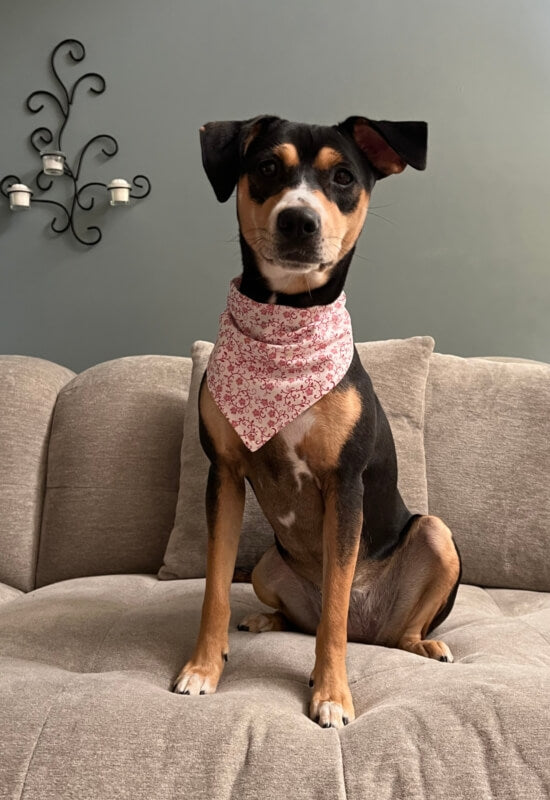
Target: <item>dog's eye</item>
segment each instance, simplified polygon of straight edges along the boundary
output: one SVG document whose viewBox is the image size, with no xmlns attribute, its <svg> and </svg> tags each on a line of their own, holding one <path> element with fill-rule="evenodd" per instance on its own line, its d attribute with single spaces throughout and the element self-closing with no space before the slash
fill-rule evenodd
<svg viewBox="0 0 550 800">
<path fill-rule="evenodd" d="M 348 186 L 354 181 L 354 177 L 350 171 L 346 169 L 342 168 L 338 168 L 335 172 L 333 176 L 333 181 L 341 186 Z"/>
<path fill-rule="evenodd" d="M 265 177 L 272 177 L 276 174 L 277 170 L 277 162 L 273 159 L 267 159 L 259 162 L 258 168 L 259 172 Z"/>
</svg>

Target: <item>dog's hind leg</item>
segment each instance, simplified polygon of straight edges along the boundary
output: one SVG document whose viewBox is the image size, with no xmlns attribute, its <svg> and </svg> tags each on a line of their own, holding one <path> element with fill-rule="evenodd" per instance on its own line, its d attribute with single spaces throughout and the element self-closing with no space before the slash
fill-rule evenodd
<svg viewBox="0 0 550 800">
<path fill-rule="evenodd" d="M 452 661 L 453 657 L 449 648 L 444 642 L 427 638 L 428 634 L 446 618 L 452 608 L 460 576 L 460 558 L 449 529 L 440 519 L 434 516 L 422 516 L 414 522 L 401 548 L 395 553 L 386 578 L 388 584 L 396 589 L 396 594 L 388 610 L 385 623 L 376 637 L 376 642 L 442 661 Z"/>
<path fill-rule="evenodd" d="M 252 572 L 252 584 L 259 600 L 277 611 L 271 612 L 257 612 L 247 615 L 238 625 L 239 630 L 248 630 L 256 633 L 276 630 L 297 629 L 314 635 L 320 616 L 321 598 L 320 591 L 310 582 L 296 574 L 286 563 L 273 544 L 263 555 Z"/>
</svg>

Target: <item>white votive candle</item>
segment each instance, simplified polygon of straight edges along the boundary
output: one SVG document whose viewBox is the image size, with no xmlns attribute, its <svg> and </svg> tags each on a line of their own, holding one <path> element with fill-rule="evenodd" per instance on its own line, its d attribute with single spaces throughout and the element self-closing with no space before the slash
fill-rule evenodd
<svg viewBox="0 0 550 800">
<path fill-rule="evenodd" d="M 107 187 L 111 194 L 110 203 L 111 206 L 124 205 L 129 204 L 129 197 L 131 186 L 131 184 L 124 179 L 119 178 L 111 180 L 113 181 Z"/>
<path fill-rule="evenodd" d="M 10 209 L 14 211 L 19 210 L 25 210 L 30 208 L 30 203 L 32 192 L 30 188 L 23 184 L 13 184 L 6 190 L 9 197 Z"/>
<path fill-rule="evenodd" d="M 42 159 L 43 170 L 44 174 L 51 175 L 61 175 L 64 173 L 65 155 L 62 151 L 41 151 L 40 155 Z"/>
</svg>

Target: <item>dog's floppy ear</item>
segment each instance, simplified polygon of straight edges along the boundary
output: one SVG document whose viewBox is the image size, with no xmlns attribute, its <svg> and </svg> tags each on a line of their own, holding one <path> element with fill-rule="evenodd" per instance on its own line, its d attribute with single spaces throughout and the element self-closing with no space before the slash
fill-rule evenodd
<svg viewBox="0 0 550 800">
<path fill-rule="evenodd" d="M 217 198 L 221 202 L 227 201 L 235 188 L 240 172 L 241 161 L 250 143 L 269 122 L 280 118 L 273 116 L 261 115 L 248 120 L 236 121 L 221 121 L 209 122 L 200 128 L 200 137 L 203 165 Z"/>
<path fill-rule="evenodd" d="M 337 126 L 338 130 L 353 139 L 355 143 L 378 173 L 380 178 L 403 171 L 407 164 L 418 170 L 424 170 L 426 166 L 427 140 L 427 123 L 408 121 L 402 122 L 395 122 L 384 120 L 378 121 L 356 116 L 351 116 Z"/>
</svg>

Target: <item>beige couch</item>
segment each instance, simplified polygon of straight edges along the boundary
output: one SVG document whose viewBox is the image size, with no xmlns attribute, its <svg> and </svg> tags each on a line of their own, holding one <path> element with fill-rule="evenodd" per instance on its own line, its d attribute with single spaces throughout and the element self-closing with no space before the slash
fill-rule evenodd
<svg viewBox="0 0 550 800">
<path fill-rule="evenodd" d="M 366 345 L 360 352 L 387 410 L 398 446 L 402 491 L 411 506 L 441 515 L 454 530 L 464 561 L 464 574 L 453 612 L 436 633 L 454 651 L 455 664 L 437 663 L 403 651 L 356 644 L 348 645 L 348 673 L 358 719 L 343 730 L 323 730 L 306 717 L 314 638 L 290 632 L 255 635 L 235 630 L 240 617 L 261 606 L 248 583 L 233 584 L 229 661 L 215 696 L 183 697 L 170 693 L 171 682 L 192 648 L 198 627 L 204 583 L 204 522 L 201 515 L 204 463 L 196 445 L 196 386 L 207 355 L 204 344 L 194 349 L 193 382 L 191 358 L 135 356 L 102 363 L 78 375 L 46 360 L 21 356 L 0 356 L 0 797 L 28 800 L 216 798 L 338 798 L 513 799 L 550 797 L 550 366 L 539 363 L 460 358 L 433 353 L 431 339 Z M 240 567 L 246 571 L 270 537 L 250 499 Z M 193 393 L 186 414 L 182 448 L 184 413 L 190 385 Z"/>
</svg>

